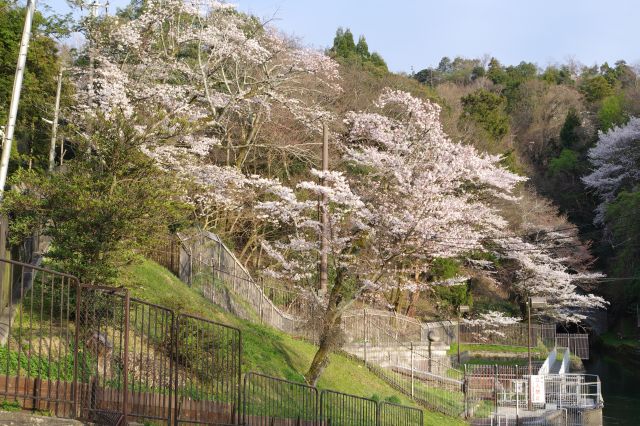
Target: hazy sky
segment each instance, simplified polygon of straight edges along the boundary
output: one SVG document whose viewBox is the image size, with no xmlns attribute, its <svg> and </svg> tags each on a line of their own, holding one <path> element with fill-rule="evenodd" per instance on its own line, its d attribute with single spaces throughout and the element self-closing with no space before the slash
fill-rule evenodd
<svg viewBox="0 0 640 426">
<path fill-rule="evenodd" d="M 380 53 L 393 71 L 416 71 L 437 64 L 442 56 L 480 57 L 487 54 L 497 57 L 503 63 L 514 64 L 524 60 L 536 62 L 541 65 L 574 59 L 587 65 L 624 59 L 631 64 L 640 63 L 640 0 L 385 0 L 236 0 L 231 3 L 262 18 L 274 18 L 274 24 L 286 32 L 299 37 L 308 45 L 323 48 L 331 44 L 336 28 L 340 26 L 350 28 L 355 35 L 364 34 L 371 49 Z M 57 10 L 66 11 L 65 0 L 44 0 L 38 4 L 47 4 Z M 110 11 L 126 4 L 128 0 L 110 0 Z"/>
</svg>

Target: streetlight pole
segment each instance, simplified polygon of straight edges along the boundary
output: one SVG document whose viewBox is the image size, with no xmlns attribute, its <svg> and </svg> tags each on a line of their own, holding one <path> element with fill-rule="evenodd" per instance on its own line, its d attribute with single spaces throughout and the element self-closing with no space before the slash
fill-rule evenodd
<svg viewBox="0 0 640 426">
<path fill-rule="evenodd" d="M 532 367 L 531 344 L 532 339 L 531 334 L 532 334 L 531 319 L 531 312 L 533 308 L 539 308 L 543 307 L 547 305 L 546 299 L 542 297 L 529 297 L 527 302 L 528 324 L 528 373 L 529 377 L 528 384 L 529 389 L 528 402 L 528 408 L 530 412 L 532 410 L 531 391 L 532 391 L 531 386 Z"/>
<path fill-rule="evenodd" d="M 532 373 L 532 368 L 531 345 L 531 299 L 530 297 L 527 304 L 528 330 L 527 340 L 528 344 L 527 343 L 528 350 L 528 371 L 529 377 Z"/>
<path fill-rule="evenodd" d="M 21 92 L 22 84 L 31 32 L 32 22 L 35 11 L 35 0 L 28 0 L 27 2 L 25 19 L 20 47 L 18 57 L 8 117 L 8 122 L 5 130 L 5 134 L 0 161 L 0 199 L 2 198 L 7 178 L 8 168 L 14 132 Z"/>
</svg>

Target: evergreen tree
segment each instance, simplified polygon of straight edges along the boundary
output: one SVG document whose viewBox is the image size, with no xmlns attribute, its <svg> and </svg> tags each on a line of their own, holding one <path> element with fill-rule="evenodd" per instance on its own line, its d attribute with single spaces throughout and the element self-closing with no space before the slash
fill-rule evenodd
<svg viewBox="0 0 640 426">
<path fill-rule="evenodd" d="M 357 54 L 362 58 L 364 59 L 368 59 L 370 55 L 367 42 L 365 38 L 362 34 L 359 38 L 358 42 L 355 49 Z"/>
<path fill-rule="evenodd" d="M 573 146 L 578 142 L 579 138 L 577 131 L 581 124 L 580 118 L 576 110 L 572 108 L 568 112 L 563 125 L 560 132 L 560 138 L 563 146 L 569 148 Z"/>
<path fill-rule="evenodd" d="M 356 47 L 353 36 L 353 35 L 348 27 L 346 30 L 340 27 L 336 32 L 332 49 L 331 49 L 335 56 L 343 58 L 349 58 L 353 56 L 356 52 Z"/>
</svg>

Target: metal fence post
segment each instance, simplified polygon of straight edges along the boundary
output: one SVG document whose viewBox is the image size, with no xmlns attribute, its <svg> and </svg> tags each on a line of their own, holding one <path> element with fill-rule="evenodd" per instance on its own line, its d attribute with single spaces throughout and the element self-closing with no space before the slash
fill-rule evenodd
<svg viewBox="0 0 640 426">
<path fill-rule="evenodd" d="M 264 282 L 263 277 L 260 277 L 260 284 L 261 284 L 260 288 L 261 292 L 260 299 L 259 307 L 260 323 L 263 324 L 263 302 L 265 297 L 266 297 L 264 293 Z"/>
<path fill-rule="evenodd" d="M 177 381 L 174 381 L 174 370 L 178 368 L 174 364 L 175 357 L 177 356 L 177 329 L 176 313 L 171 309 L 170 312 L 171 323 L 169 345 L 169 387 L 168 410 L 168 420 L 167 425 L 171 426 L 172 422 L 177 421 L 177 403 L 174 409 L 172 405 L 174 394 L 178 394 L 178 386 Z"/>
<path fill-rule="evenodd" d="M 467 418 L 469 417 L 468 389 L 469 387 L 467 373 L 467 363 L 462 366 L 464 367 L 463 372 L 463 389 L 464 411 L 464 417 Z"/>
<path fill-rule="evenodd" d="M 76 324 L 74 336 L 74 366 L 72 387 L 73 395 L 73 414 L 76 419 L 80 416 L 79 395 L 78 363 L 79 341 L 80 328 L 78 323 Z M 76 294 L 76 305 L 75 316 L 76 322 L 79 322 L 80 317 L 81 295 L 81 286 L 78 280 L 75 282 Z"/>
<path fill-rule="evenodd" d="M 239 426 L 245 422 L 244 416 L 244 407 L 242 407 L 242 357 L 243 347 L 242 338 L 242 334 L 241 330 L 238 330 L 238 350 L 237 354 L 238 358 L 237 384 L 238 390 L 237 398 L 236 421 Z M 242 408 L 242 418 L 241 415 L 241 406 Z"/>
<path fill-rule="evenodd" d="M 124 304 L 124 334 L 123 374 L 123 405 L 122 405 L 124 425 L 128 424 L 127 420 L 128 410 L 128 361 L 129 339 L 130 311 L 129 313 L 130 305 L 130 300 L 129 291 L 125 289 Z"/>
<path fill-rule="evenodd" d="M 365 366 L 367 363 L 367 343 L 368 337 L 366 309 L 365 307 L 363 310 L 363 324 L 364 344 L 363 351 Z"/>
<path fill-rule="evenodd" d="M 410 357 L 411 377 L 411 397 L 413 400 L 414 396 L 414 349 L 413 342 L 411 342 L 410 345 Z"/>
<path fill-rule="evenodd" d="M 235 262 L 233 262 L 233 277 L 232 275 L 233 287 L 234 291 L 238 291 L 236 289 L 236 281 L 237 271 L 236 273 L 237 263 Z"/>
<path fill-rule="evenodd" d="M 494 402 L 496 414 L 498 411 L 498 364 L 494 365 L 494 381 L 493 385 L 494 391 Z"/>
</svg>

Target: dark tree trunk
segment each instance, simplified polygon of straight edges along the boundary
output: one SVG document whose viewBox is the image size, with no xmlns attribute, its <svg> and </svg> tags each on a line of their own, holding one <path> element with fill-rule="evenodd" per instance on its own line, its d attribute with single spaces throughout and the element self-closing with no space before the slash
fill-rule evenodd
<svg viewBox="0 0 640 426">
<path fill-rule="evenodd" d="M 309 385 L 316 386 L 318 380 L 329 363 L 329 355 L 337 348 L 340 332 L 341 318 L 340 303 L 342 300 L 343 280 L 345 271 L 341 268 L 338 268 L 334 284 L 330 291 L 329 298 L 324 315 L 318 350 L 316 352 L 308 371 L 305 375 L 305 380 Z"/>
</svg>

